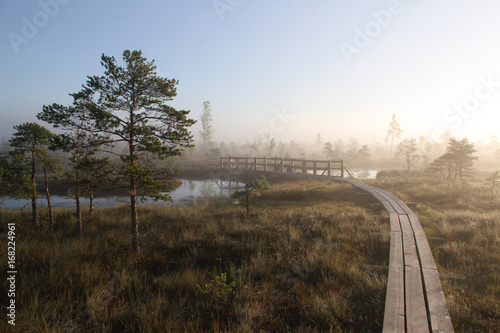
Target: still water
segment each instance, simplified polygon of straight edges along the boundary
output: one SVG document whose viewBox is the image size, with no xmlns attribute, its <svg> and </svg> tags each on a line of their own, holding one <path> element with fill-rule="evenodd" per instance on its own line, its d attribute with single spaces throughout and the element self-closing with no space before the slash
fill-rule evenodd
<svg viewBox="0 0 500 333">
<path fill-rule="evenodd" d="M 376 176 L 378 172 L 378 170 L 363 170 L 361 171 L 350 171 L 350 172 L 355 178 L 360 179 L 376 179 Z"/>
<path fill-rule="evenodd" d="M 217 180 L 190 180 L 182 179 L 181 185 L 169 193 L 174 202 L 168 202 L 149 200 L 141 204 L 152 205 L 186 205 L 196 200 L 205 198 L 218 197 L 230 197 L 234 192 L 243 187 L 243 183 Z M 100 196 L 94 198 L 94 207 L 111 207 L 128 203 L 130 199 L 129 196 Z M 18 210 L 25 206 L 27 210 L 31 208 L 31 200 L 21 200 L 5 197 L 0 199 L 0 209 Z M 51 198 L 52 206 L 59 208 L 73 208 L 75 204 L 74 199 L 70 197 L 52 195 Z M 38 200 L 39 207 L 47 207 L 47 200 L 43 197 Z M 82 205 L 89 205 L 89 199 L 82 197 L 81 200 Z"/>
</svg>

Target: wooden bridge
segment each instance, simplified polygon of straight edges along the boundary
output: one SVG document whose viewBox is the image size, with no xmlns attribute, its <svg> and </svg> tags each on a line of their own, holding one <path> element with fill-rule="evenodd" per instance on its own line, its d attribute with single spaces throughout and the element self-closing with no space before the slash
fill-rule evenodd
<svg viewBox="0 0 500 333">
<path fill-rule="evenodd" d="M 416 215 L 403 201 L 386 191 L 369 185 L 354 179 L 342 179 L 371 194 L 382 204 L 389 214 L 391 235 L 390 240 L 389 269 L 384 313 L 383 332 L 455 332 L 452 324 L 436 266 L 425 234 Z M 323 161 L 271 158 L 225 157 L 220 160 L 218 167 L 229 169 L 258 170 L 285 173 L 300 173 L 304 175 L 325 175 L 329 177 L 334 176 L 344 178 L 344 168 L 343 161 Z"/>
<path fill-rule="evenodd" d="M 288 158 L 282 158 L 274 157 L 270 158 L 266 157 L 221 157 L 217 165 L 217 167 L 224 169 L 273 172 L 282 174 L 286 173 L 291 174 L 296 174 L 320 176 L 325 176 L 330 177 L 334 176 L 343 178 L 345 169 L 343 160 L 338 161 L 322 160 L 311 160 Z"/>
</svg>

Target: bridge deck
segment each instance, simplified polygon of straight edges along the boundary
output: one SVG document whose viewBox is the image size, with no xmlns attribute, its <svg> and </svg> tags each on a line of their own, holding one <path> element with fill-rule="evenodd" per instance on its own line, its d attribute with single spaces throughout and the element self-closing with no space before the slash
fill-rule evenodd
<svg viewBox="0 0 500 333">
<path fill-rule="evenodd" d="M 390 217 L 391 237 L 389 268 L 385 310 L 384 315 L 383 332 L 454 332 L 436 267 L 427 239 L 415 213 L 409 209 L 405 203 L 387 191 L 374 187 L 357 180 L 346 179 L 344 180 L 372 194 L 384 207 L 388 212 Z"/>
</svg>

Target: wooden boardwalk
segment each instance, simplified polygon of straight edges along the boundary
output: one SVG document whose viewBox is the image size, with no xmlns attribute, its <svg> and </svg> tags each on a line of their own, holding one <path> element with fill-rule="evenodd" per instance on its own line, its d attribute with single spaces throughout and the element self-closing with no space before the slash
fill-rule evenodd
<svg viewBox="0 0 500 333">
<path fill-rule="evenodd" d="M 358 180 L 350 179 L 344 180 L 370 193 L 380 202 L 389 213 L 391 234 L 389 268 L 384 317 L 383 332 L 454 332 L 452 324 L 437 270 L 426 236 L 414 212 L 410 210 L 404 202 L 387 191 L 368 185 Z"/>
<path fill-rule="evenodd" d="M 345 169 L 343 161 L 304 160 L 287 158 L 221 157 L 217 167 L 228 170 L 240 170 L 267 171 L 283 174 L 300 174 L 304 176 L 325 176 L 340 179 L 366 191 L 375 197 L 389 213 L 391 230 L 389 268 L 383 326 L 383 332 L 439 332 L 446 333 L 454 331 L 437 270 L 426 236 L 415 213 L 404 202 L 385 190 L 374 187 L 354 179 L 343 179 Z"/>
</svg>

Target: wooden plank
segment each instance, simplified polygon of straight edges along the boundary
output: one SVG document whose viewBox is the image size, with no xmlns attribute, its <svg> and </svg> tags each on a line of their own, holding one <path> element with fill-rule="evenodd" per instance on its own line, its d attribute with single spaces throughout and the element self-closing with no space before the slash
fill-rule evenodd
<svg viewBox="0 0 500 333">
<path fill-rule="evenodd" d="M 402 266 L 404 265 L 402 238 L 402 232 L 392 231 L 391 234 L 390 252 L 389 255 L 389 264 L 392 265 L 392 264 Z"/>
<path fill-rule="evenodd" d="M 416 242 L 418 254 L 420 259 L 420 264 L 422 268 L 435 269 L 437 269 L 431 250 L 426 237 L 425 234 L 423 235 L 415 235 Z"/>
<path fill-rule="evenodd" d="M 406 316 L 406 323 L 408 332 L 429 332 L 426 302 L 424 294 L 424 288 L 420 263 L 413 231 L 411 224 L 407 215 L 399 215 L 402 233 L 405 270 L 405 294 Z"/>
<path fill-rule="evenodd" d="M 384 207 L 388 211 L 390 218 L 391 231 L 400 231 L 399 218 L 397 213 L 394 209 L 390 202 L 383 197 L 380 193 L 376 191 L 376 188 L 366 184 L 358 180 L 346 179 L 346 181 L 366 191 L 377 199 Z"/>
<path fill-rule="evenodd" d="M 403 266 L 399 265 L 390 265 L 389 270 L 385 305 L 383 325 L 383 332 L 405 332 L 405 313 L 404 290 L 404 281 Z"/>
<path fill-rule="evenodd" d="M 383 332 L 403 332 L 405 328 L 405 315 L 404 268 L 402 244 L 402 237 L 401 232 L 393 231 L 391 236 L 388 281 L 387 287 L 384 314 Z"/>
<path fill-rule="evenodd" d="M 401 215 L 405 215 L 407 214 L 405 210 L 400 206 L 398 201 L 400 201 L 401 200 L 397 199 L 396 200 L 390 196 L 386 195 L 389 193 L 387 191 L 381 190 L 376 191 L 387 200 L 390 202 L 396 212 Z"/>
<path fill-rule="evenodd" d="M 391 237 L 389 259 L 389 269 L 386 296 L 384 314 L 383 332 L 400 332 L 404 331 L 405 325 L 405 293 L 404 270 L 404 265 L 402 239 L 402 234 L 400 230 L 398 231 L 391 231 Z"/>
<path fill-rule="evenodd" d="M 410 223 L 412 227 L 415 237 L 416 244 L 421 266 L 422 268 L 437 269 L 435 263 L 427 238 L 423 229 L 416 215 L 413 212 L 408 215 Z"/>
<path fill-rule="evenodd" d="M 429 311 L 431 331 L 434 332 L 450 333 L 455 331 L 454 330 L 449 312 L 447 306 L 437 270 L 424 268 L 423 271 L 423 275 L 426 295 Z"/>
<path fill-rule="evenodd" d="M 399 215 L 399 219 L 401 227 L 403 242 L 403 250 L 404 256 L 405 266 L 411 266 L 420 269 L 420 264 L 413 232 L 410 225 L 408 217 L 405 215 Z"/>
<path fill-rule="evenodd" d="M 390 221 L 390 228 L 391 232 L 401 232 L 401 227 L 399 221 L 399 215 L 395 212 L 391 212 L 389 213 Z M 392 243 L 392 239 L 391 237 L 391 241 Z M 391 236 L 392 238 L 392 233 Z"/>
<path fill-rule="evenodd" d="M 416 216 L 406 204 L 400 199 L 396 197 L 396 196 L 389 192 L 384 190 L 381 190 L 384 194 L 387 199 L 387 200 L 391 200 L 396 204 L 395 209 L 400 214 L 412 214 Z"/>
<path fill-rule="evenodd" d="M 387 201 L 398 214 L 406 214 L 405 210 L 396 202 L 400 199 L 398 199 L 394 197 L 389 196 L 387 191 L 368 185 L 367 185 L 363 183 L 365 185 L 357 185 L 358 184 L 362 182 L 357 180 L 353 182 L 356 185 L 361 187 L 361 186 L 376 196 L 379 200 L 383 200 Z"/>
<path fill-rule="evenodd" d="M 420 267 L 409 266 L 405 265 L 405 302 L 406 310 L 405 312 L 407 332 L 430 332 L 426 306 L 422 284 L 421 272 Z"/>
</svg>

